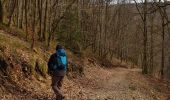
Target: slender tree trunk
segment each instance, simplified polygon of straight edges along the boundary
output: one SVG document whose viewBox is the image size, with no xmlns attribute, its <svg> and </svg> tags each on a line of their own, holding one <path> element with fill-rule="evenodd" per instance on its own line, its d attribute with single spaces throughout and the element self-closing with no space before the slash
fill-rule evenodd
<svg viewBox="0 0 170 100">
<path fill-rule="evenodd" d="M 36 15 L 36 6 L 37 8 L 36 2 L 37 0 L 32 1 L 34 2 L 33 7 L 34 7 L 33 10 L 33 21 L 32 25 L 33 23 L 32 28 L 33 31 L 32 36 L 32 42 L 31 47 L 33 50 L 35 43 L 35 29 Z"/>
<path fill-rule="evenodd" d="M 165 64 L 164 59 L 165 61 L 165 56 L 164 52 L 166 51 L 164 51 L 165 45 L 165 24 L 164 26 L 165 22 L 165 12 L 166 14 L 165 10 L 165 6 L 163 9 L 162 22 L 162 55 L 161 68 L 161 79 L 165 78 L 164 77 L 164 70 Z"/>
<path fill-rule="evenodd" d="M 19 10 L 20 12 L 19 7 L 19 0 L 17 0 L 17 11 L 16 18 L 17 22 L 16 23 L 17 27 L 19 27 Z"/>
<path fill-rule="evenodd" d="M 29 1 L 25 0 L 25 22 L 26 34 L 26 40 L 28 40 L 28 17 L 27 12 L 28 14 L 27 10 L 28 6 L 27 8 L 27 2 Z"/>
<path fill-rule="evenodd" d="M 47 40 L 46 39 L 46 32 L 47 24 L 46 26 L 47 20 L 47 12 L 48 14 L 47 10 L 48 4 L 48 0 L 46 0 L 45 15 L 44 18 L 44 22 L 43 35 L 43 41 Z"/>
<path fill-rule="evenodd" d="M 23 22 L 24 12 L 24 1 L 26 0 L 22 0 L 21 3 L 22 6 L 21 9 L 22 7 L 21 12 L 20 25 L 19 26 L 22 30 L 23 26 Z"/>
<path fill-rule="evenodd" d="M 48 32 L 47 46 L 48 48 L 46 49 L 49 49 L 50 45 L 51 35 L 51 25 L 52 13 L 51 15 L 52 8 L 51 10 L 52 6 L 51 8 L 52 2 L 51 0 L 49 2 L 49 8 L 50 6 L 48 13 L 49 17 L 48 18 L 48 30 L 49 34 Z"/>
<path fill-rule="evenodd" d="M 144 5 L 144 20 L 143 18 L 144 26 L 144 33 L 143 34 L 144 38 L 143 43 L 144 47 L 143 56 L 143 71 L 142 69 L 143 74 L 148 74 L 148 70 L 147 57 L 147 0 L 145 0 Z"/>
<path fill-rule="evenodd" d="M 104 24 L 105 22 L 104 29 L 104 43 L 103 50 L 104 52 L 103 51 L 104 56 L 106 56 L 107 50 L 107 33 L 108 25 L 107 27 L 108 19 L 108 2 L 106 2 L 105 9 L 105 20 Z"/>
<path fill-rule="evenodd" d="M 153 71 L 153 64 L 154 60 L 153 53 L 153 18 L 152 20 L 151 24 L 152 22 L 151 31 L 151 46 L 150 50 L 151 48 L 150 57 L 151 57 L 150 60 L 150 72 L 152 75 Z"/>
<path fill-rule="evenodd" d="M 38 5 L 39 9 L 39 22 L 40 20 L 39 25 L 39 33 L 38 31 L 39 40 L 42 40 L 42 0 L 38 0 L 38 3 L 39 7 Z"/>
<path fill-rule="evenodd" d="M 3 23 L 3 10 L 2 1 L 0 0 L 0 23 Z"/>
<path fill-rule="evenodd" d="M 102 41 L 101 43 L 102 39 L 102 13 L 101 15 L 102 11 L 101 7 L 102 5 L 100 3 L 99 8 L 99 44 L 98 42 L 99 46 L 99 56 L 102 56 Z"/>
</svg>

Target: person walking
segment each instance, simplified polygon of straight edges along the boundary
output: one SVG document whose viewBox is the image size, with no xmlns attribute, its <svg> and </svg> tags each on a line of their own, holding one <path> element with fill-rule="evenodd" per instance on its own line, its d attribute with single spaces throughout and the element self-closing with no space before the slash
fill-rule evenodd
<svg viewBox="0 0 170 100">
<path fill-rule="evenodd" d="M 61 89 L 64 77 L 65 76 L 68 65 L 68 59 L 66 53 L 66 52 L 61 45 L 57 45 L 56 48 L 56 52 L 53 54 L 51 56 L 48 62 L 48 73 L 51 77 L 52 81 L 52 84 L 51 85 L 53 90 L 56 95 L 56 100 L 62 100 L 66 97 L 62 95 L 64 94 L 62 94 L 60 89 Z"/>
</svg>

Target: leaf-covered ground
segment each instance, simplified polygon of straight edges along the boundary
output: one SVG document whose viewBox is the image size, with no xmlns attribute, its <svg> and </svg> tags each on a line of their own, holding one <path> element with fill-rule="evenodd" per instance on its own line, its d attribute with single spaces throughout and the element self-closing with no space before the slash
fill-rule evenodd
<svg viewBox="0 0 170 100">
<path fill-rule="evenodd" d="M 149 79 L 152 77 L 148 77 L 144 76 L 139 72 L 142 72 L 138 69 L 126 69 L 122 68 L 108 69 L 104 69 L 97 67 L 96 67 L 89 68 L 87 73 L 85 74 L 87 75 L 86 77 L 76 81 L 77 84 L 80 84 L 81 88 L 82 87 L 80 92 L 81 96 L 81 99 L 88 100 L 132 100 L 169 100 L 170 98 L 168 99 L 169 95 L 169 89 L 168 85 L 163 84 L 163 82 L 161 86 L 156 80 Z M 80 100 L 79 99 L 75 97 L 73 100 L 78 99 L 76 100 Z M 160 90 L 163 89 L 164 87 L 164 90 Z"/>
<path fill-rule="evenodd" d="M 120 68 L 118 65 L 116 68 L 112 68 L 108 69 L 100 67 L 99 64 L 94 63 L 90 63 L 87 59 L 85 59 L 84 63 L 84 76 L 80 77 L 74 77 L 70 78 L 65 76 L 63 88 L 62 89 L 63 93 L 66 97 L 66 100 L 170 100 L 170 87 L 169 83 L 147 76 L 141 74 L 141 70 L 139 69 L 134 69 Z M 41 77 L 38 77 L 38 81 L 34 76 L 29 78 L 20 77 L 19 79 L 19 75 L 23 75 L 23 73 L 16 75 L 17 71 L 21 71 L 18 69 L 14 69 L 22 67 L 22 66 L 15 64 L 14 64 L 13 69 L 17 70 L 12 74 L 14 74 L 12 78 L 2 74 L 0 74 L 0 100 L 53 100 L 54 98 L 54 94 L 51 88 L 51 79 L 48 75 L 45 79 Z M 22 49 L 24 52 L 27 47 L 23 47 L 22 44 L 25 45 L 30 45 L 22 41 L 17 38 L 15 39 L 9 35 L 7 35 L 0 33 L 0 38 L 3 42 L 0 43 L 4 46 L 5 46 L 8 52 L 4 52 L 9 54 L 9 58 L 14 59 L 15 55 L 11 57 L 9 51 L 8 50 L 8 46 L 6 47 L 6 45 L 13 45 L 15 47 L 20 48 L 24 48 Z M 27 54 L 23 52 L 20 52 L 20 53 L 28 55 L 30 52 Z M 16 45 L 14 41 L 18 41 Z M 2 36 L 7 37 L 5 38 L 1 38 Z M 27 58 L 28 58 L 32 56 L 28 56 Z M 20 57 L 19 54 L 17 57 Z M 19 41 L 20 44 L 18 44 Z M 7 60 L 9 59 L 4 59 Z M 19 59 L 22 60 L 24 59 Z M 15 60 L 10 60 L 13 61 Z"/>
<path fill-rule="evenodd" d="M 111 69 L 104 69 L 97 67 L 86 68 L 86 74 L 84 77 L 68 80 L 70 79 L 65 78 L 64 83 L 62 90 L 66 97 L 66 100 L 169 100 L 169 88 L 167 84 L 157 82 L 157 80 L 153 80 L 151 81 L 150 77 L 148 77 L 141 75 L 139 70 L 119 68 Z M 9 85 L 14 85 L 15 84 L 8 83 L 10 84 L 6 83 L 4 84 L 8 84 L 7 88 L 9 89 L 10 94 L 8 95 L 4 95 L 3 100 L 50 100 L 54 99 L 54 95 L 52 89 L 51 91 L 50 82 L 51 84 L 50 77 L 49 78 L 40 82 L 41 81 L 36 81 L 32 82 L 28 80 L 23 80 L 23 83 L 17 83 L 21 85 L 18 86 L 16 82 L 15 87 Z"/>
</svg>

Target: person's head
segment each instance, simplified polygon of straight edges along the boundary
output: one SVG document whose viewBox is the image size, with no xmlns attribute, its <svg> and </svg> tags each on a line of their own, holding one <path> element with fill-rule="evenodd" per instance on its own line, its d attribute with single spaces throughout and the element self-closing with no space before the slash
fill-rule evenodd
<svg viewBox="0 0 170 100">
<path fill-rule="evenodd" d="M 56 50 L 62 49 L 62 47 L 59 43 L 58 45 L 57 43 Z"/>
</svg>

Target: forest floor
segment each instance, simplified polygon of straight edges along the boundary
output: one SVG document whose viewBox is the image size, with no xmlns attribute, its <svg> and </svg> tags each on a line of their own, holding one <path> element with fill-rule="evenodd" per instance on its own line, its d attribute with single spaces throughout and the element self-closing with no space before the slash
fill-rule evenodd
<svg viewBox="0 0 170 100">
<path fill-rule="evenodd" d="M 150 77 L 144 76 L 141 74 L 141 70 L 137 69 L 113 68 L 115 69 L 105 69 L 94 67 L 89 68 L 86 73 L 86 77 L 75 81 L 74 82 L 81 87 L 79 91 L 78 89 L 80 95 L 74 97 L 70 97 L 68 96 L 68 100 L 69 100 L 69 98 L 74 98 L 71 100 L 80 100 L 80 98 L 86 100 L 170 100 L 169 95 L 170 97 L 170 89 L 167 84 L 161 83 L 163 82 L 158 82 L 158 80 L 155 80 Z M 76 92 L 72 92 L 73 95 Z"/>
<path fill-rule="evenodd" d="M 170 86 L 156 79 L 152 79 L 151 77 L 145 76 L 142 75 L 140 70 L 138 69 L 127 69 L 123 68 L 105 69 L 97 67 L 90 67 L 86 69 L 85 75 L 84 77 L 80 77 L 76 79 L 71 79 L 71 80 L 66 77 L 65 76 L 64 83 L 62 90 L 67 99 L 64 100 L 170 100 Z M 12 95 L 8 95 L 6 99 L 1 99 L 4 100 L 54 100 L 55 96 L 50 86 L 51 82 L 50 77 L 48 79 L 43 82 L 39 82 L 39 81 L 33 83 L 31 82 L 25 86 L 24 86 L 27 90 L 18 92 L 18 91 L 14 89 L 13 91 L 14 91 Z M 23 82 L 27 82 L 29 81 L 25 81 Z"/>
<path fill-rule="evenodd" d="M 98 64 L 91 63 L 86 59 L 85 58 L 84 75 L 85 76 L 73 78 L 65 77 L 62 90 L 64 95 L 66 96 L 66 100 L 170 100 L 170 84 L 161 80 L 154 78 L 150 76 L 144 75 L 141 74 L 141 70 L 139 69 L 122 68 L 118 66 L 117 66 L 113 68 L 104 68 L 102 67 Z M 40 78 L 38 80 L 33 78 L 31 79 L 24 78 L 22 79 L 18 82 L 9 79 L 4 76 L 0 76 L 0 100 L 52 100 L 56 97 L 55 96 L 51 88 L 51 79 L 49 75 L 46 79 Z M 8 35 L 6 37 L 10 39 L 15 38 Z M 1 37 L 5 35 L 0 32 Z M 18 40 L 20 43 L 24 41 Z M 12 40 L 11 43 L 13 43 Z"/>
</svg>

